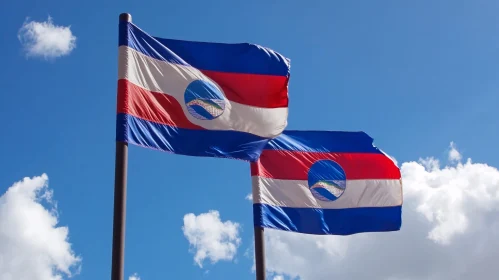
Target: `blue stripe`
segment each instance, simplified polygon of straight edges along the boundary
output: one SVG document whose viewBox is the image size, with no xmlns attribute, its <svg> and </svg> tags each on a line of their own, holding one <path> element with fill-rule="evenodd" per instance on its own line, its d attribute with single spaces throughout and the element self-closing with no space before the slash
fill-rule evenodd
<svg viewBox="0 0 499 280">
<path fill-rule="evenodd" d="M 127 114 L 117 114 L 116 140 L 136 145 L 183 155 L 207 157 L 214 157 L 238 159 L 248 161 L 256 161 L 260 155 L 264 146 L 268 142 L 268 138 L 263 138 L 249 133 L 234 131 L 206 130 L 183 129 L 147 121 Z"/>
<path fill-rule="evenodd" d="M 161 38 L 150 36 L 132 23 L 121 21 L 119 25 L 119 46 L 127 46 L 155 59 L 161 60 L 183 65 L 190 65 L 198 69 L 211 71 L 270 75 L 285 76 L 289 76 L 290 66 L 290 61 L 282 55 L 268 48 L 253 44 L 245 43 L 230 44 L 226 43 L 197 42 L 193 41 L 178 40 Z"/>
<path fill-rule="evenodd" d="M 322 131 L 308 131 L 286 130 L 279 136 L 271 141 L 266 145 L 265 150 L 283 150 L 290 151 L 313 152 L 346 153 L 381 153 L 381 151 L 373 145 L 373 140 L 370 136 L 363 132 Z"/>
<path fill-rule="evenodd" d="M 377 232 L 396 231 L 400 230 L 402 221 L 402 206 L 334 209 L 298 208 L 293 208 L 272 206 L 265 204 L 253 204 L 254 225 L 256 226 L 309 234 L 324 235 L 348 235 L 365 232 Z"/>
</svg>

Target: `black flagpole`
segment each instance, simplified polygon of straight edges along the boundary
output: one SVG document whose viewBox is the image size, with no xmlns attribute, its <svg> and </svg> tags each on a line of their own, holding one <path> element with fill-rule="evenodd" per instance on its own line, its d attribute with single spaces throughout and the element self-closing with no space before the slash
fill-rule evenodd
<svg viewBox="0 0 499 280">
<path fill-rule="evenodd" d="M 255 251 L 255 260 L 256 276 L 256 280 L 265 280 L 265 259 L 264 236 L 264 231 L 263 227 L 255 226 L 254 227 L 254 231 Z"/>
<path fill-rule="evenodd" d="M 115 174 L 114 205 L 113 230 L 112 257 L 112 267 L 111 280 L 124 280 L 124 254 L 125 232 L 126 202 L 127 165 L 128 155 L 128 143 L 116 141 Z M 123 12 L 119 17 L 119 21 L 126 21 L 131 22 L 131 15 Z"/>
</svg>

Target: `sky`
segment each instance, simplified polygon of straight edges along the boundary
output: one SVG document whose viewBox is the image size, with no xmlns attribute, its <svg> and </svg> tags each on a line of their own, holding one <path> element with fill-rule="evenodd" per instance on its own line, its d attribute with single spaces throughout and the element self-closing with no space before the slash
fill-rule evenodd
<svg viewBox="0 0 499 280">
<path fill-rule="evenodd" d="M 378 280 L 466 279 L 495 279 L 499 269 L 495 263 L 499 256 L 499 149 L 494 148 L 499 141 L 499 66 L 499 20 L 496 15 L 499 4 L 495 1 L 293 1 L 84 1 L 26 1 L 3 1 L 0 5 L 1 41 L 0 116 L 4 123 L 0 140 L 0 280 L 110 279 L 115 143 L 115 128 L 119 13 L 128 12 L 136 25 L 153 36 L 176 39 L 233 43 L 250 42 L 271 48 L 291 59 L 291 76 L 289 86 L 289 129 L 364 131 L 374 138 L 374 143 L 395 159 L 401 170 L 404 190 L 403 223 L 401 231 L 343 236 L 318 236 L 266 230 L 266 257 L 269 280 L 369 279 Z M 248 163 L 232 160 L 181 156 L 130 146 L 129 151 L 125 259 L 125 272 L 128 280 L 171 279 L 254 279 L 252 209 L 248 195 L 252 190 Z"/>
</svg>

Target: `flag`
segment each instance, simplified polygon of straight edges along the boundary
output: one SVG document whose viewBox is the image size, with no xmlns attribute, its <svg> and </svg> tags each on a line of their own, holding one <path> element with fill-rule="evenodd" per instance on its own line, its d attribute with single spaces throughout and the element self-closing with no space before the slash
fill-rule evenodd
<svg viewBox="0 0 499 280">
<path fill-rule="evenodd" d="M 268 48 L 253 44 L 245 43 L 231 44 L 187 41 L 161 38 L 150 36 L 131 22 L 119 21 L 119 56 L 117 118 L 116 140 L 136 145 L 183 155 L 230 158 L 253 161 L 257 159 L 266 143 L 281 133 L 287 125 L 288 107 L 288 88 L 290 61 L 280 54 Z"/>
<path fill-rule="evenodd" d="M 348 235 L 363 232 L 372 232 L 395 231 L 401 229 L 402 193 L 401 171 L 386 154 L 373 145 L 373 139 L 364 132 L 296 131 L 284 131 L 280 136 L 268 142 L 258 161 L 251 163 L 251 170 L 253 190 L 253 209 L 255 226 L 309 234 L 317 234 Z"/>
</svg>

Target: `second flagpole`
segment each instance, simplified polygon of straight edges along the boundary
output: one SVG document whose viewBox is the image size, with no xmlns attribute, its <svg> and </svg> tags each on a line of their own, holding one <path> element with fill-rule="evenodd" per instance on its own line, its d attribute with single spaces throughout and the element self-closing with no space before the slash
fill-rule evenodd
<svg viewBox="0 0 499 280">
<path fill-rule="evenodd" d="M 256 280 L 265 280 L 266 275 L 265 260 L 264 234 L 264 230 L 263 228 L 258 226 L 254 226 L 254 230 L 255 262 L 256 276 Z"/>
</svg>

